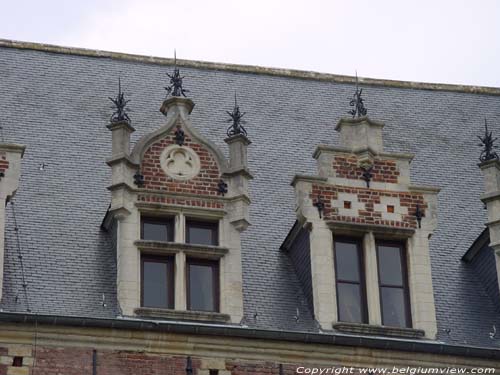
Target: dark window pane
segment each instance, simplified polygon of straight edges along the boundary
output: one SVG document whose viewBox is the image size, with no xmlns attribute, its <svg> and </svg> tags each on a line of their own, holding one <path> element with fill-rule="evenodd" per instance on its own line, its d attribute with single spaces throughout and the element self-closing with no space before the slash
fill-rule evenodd
<svg viewBox="0 0 500 375">
<path fill-rule="evenodd" d="M 378 249 L 379 277 L 380 285 L 388 285 L 403 286 L 403 277 L 400 246 L 395 246 L 379 245 Z"/>
<path fill-rule="evenodd" d="M 187 222 L 187 242 L 189 243 L 207 245 L 218 245 L 218 236 L 217 223 L 205 223 Z"/>
<path fill-rule="evenodd" d="M 337 276 L 337 280 L 360 282 L 359 258 L 358 248 L 355 243 L 344 242 L 340 242 L 336 241 L 335 244 L 335 256 Z"/>
<path fill-rule="evenodd" d="M 142 218 L 142 239 L 146 240 L 155 241 L 173 241 L 173 219 L 171 218 L 162 219 L 150 218 Z"/>
<path fill-rule="evenodd" d="M 387 326 L 404 327 L 408 326 L 407 322 L 406 301 L 405 303 L 404 289 L 400 288 L 380 287 L 381 294 L 382 324 Z"/>
<path fill-rule="evenodd" d="M 168 272 L 167 263 L 161 262 L 152 262 L 144 260 L 143 265 L 143 306 L 148 307 L 156 307 L 167 308 L 169 299 Z"/>
<path fill-rule="evenodd" d="M 190 310 L 211 311 L 215 311 L 216 307 L 214 304 L 214 293 L 215 295 L 214 274 L 215 268 L 211 266 L 207 265 L 189 264 L 189 292 Z"/>
<path fill-rule="evenodd" d="M 361 288 L 359 284 L 338 283 L 337 287 L 338 299 L 339 309 L 338 307 L 339 315 L 339 321 L 346 322 L 355 322 L 362 323 L 364 319 L 361 306 L 362 295 L 361 297 Z"/>
</svg>

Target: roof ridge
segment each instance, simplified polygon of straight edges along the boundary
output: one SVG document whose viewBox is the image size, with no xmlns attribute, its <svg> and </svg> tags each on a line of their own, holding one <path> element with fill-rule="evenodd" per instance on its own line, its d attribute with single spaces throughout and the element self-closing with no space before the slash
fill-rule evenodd
<svg viewBox="0 0 500 375">
<path fill-rule="evenodd" d="M 177 59 L 177 65 L 187 67 L 215 70 L 221 70 L 245 73 L 258 74 L 287 77 L 292 78 L 336 82 L 337 83 L 356 83 L 356 77 L 350 76 L 301 70 L 226 63 L 210 62 L 194 60 L 181 60 Z M 126 53 L 115 52 L 82 48 L 61 46 L 41 43 L 20 41 L 5 39 L 0 39 L 0 47 L 9 48 L 25 49 L 45 52 L 115 59 L 163 65 L 173 65 L 175 59 Z M 367 78 L 358 77 L 359 81 L 366 85 L 427 90 L 459 92 L 478 94 L 495 95 L 500 96 L 500 88 L 483 86 L 420 82 Z"/>
</svg>

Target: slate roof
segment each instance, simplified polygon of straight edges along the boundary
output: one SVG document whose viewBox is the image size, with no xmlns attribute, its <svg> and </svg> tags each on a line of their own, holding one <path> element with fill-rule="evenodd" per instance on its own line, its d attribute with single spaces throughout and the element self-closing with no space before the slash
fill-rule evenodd
<svg viewBox="0 0 500 375">
<path fill-rule="evenodd" d="M 111 174 L 104 160 L 111 155 L 111 133 L 106 129 L 111 111 L 108 96 L 114 96 L 119 75 L 133 111 L 130 115 L 137 131 L 131 136 L 133 141 L 157 128 L 165 121 L 160 111 L 171 60 L 131 56 L 0 41 L 0 120 L 5 140 L 26 145 L 20 188 L 15 199 L 31 311 L 37 313 L 97 317 L 117 317 L 115 256 L 110 235 L 101 230 L 100 225 L 110 201 L 109 186 Z M 243 235 L 243 266 L 245 323 L 251 327 L 309 331 L 317 330 L 300 284 L 289 259 L 279 248 L 295 220 L 293 188 L 289 185 L 295 173 L 316 174 L 316 164 L 311 154 L 319 143 L 338 144 L 338 135 L 334 128 L 339 118 L 346 115 L 354 87 L 352 77 L 347 77 L 180 61 L 190 95 L 196 105 L 191 117 L 194 127 L 225 151 L 225 110 L 230 110 L 235 90 L 242 110 L 246 111 L 247 127 L 252 144 L 249 151 L 249 163 L 255 179 L 251 183 L 251 226 Z M 488 118 L 491 130 L 500 135 L 500 90 L 366 80 L 363 91 L 369 117 L 386 123 L 384 137 L 386 150 L 416 153 L 410 174 L 414 183 L 440 186 L 438 228 L 431 240 L 431 259 L 440 340 L 450 343 L 498 347 L 500 340 L 488 338 L 493 325 L 500 327 L 500 316 L 473 268 L 460 259 L 484 228 L 486 213 L 479 199 L 484 182 L 477 164 L 479 152 L 476 135 L 481 134 L 484 117 Z M 5 280 L 1 308 L 5 311 L 26 311 L 10 204 L 6 227 Z M 298 307 L 300 319 L 294 319 Z M 47 164 L 43 172 L 38 166 Z"/>
</svg>

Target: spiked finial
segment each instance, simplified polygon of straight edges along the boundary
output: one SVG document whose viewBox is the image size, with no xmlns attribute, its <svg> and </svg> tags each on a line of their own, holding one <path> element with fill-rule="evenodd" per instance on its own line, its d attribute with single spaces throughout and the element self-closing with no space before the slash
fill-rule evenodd
<svg viewBox="0 0 500 375">
<path fill-rule="evenodd" d="M 493 159 L 499 160 L 499 156 L 494 150 L 497 146 L 493 143 L 499 138 L 493 138 L 492 133 L 488 130 L 487 121 L 485 118 L 485 132 L 483 137 L 478 137 L 482 143 L 478 145 L 483 147 L 482 151 L 479 158 L 481 162 L 485 162 L 491 160 L 495 160 Z"/>
<path fill-rule="evenodd" d="M 178 97 L 182 96 L 186 97 L 186 93 L 190 91 L 182 87 L 184 76 L 181 76 L 179 69 L 176 64 L 176 52 L 174 49 L 174 71 L 172 75 L 167 73 L 167 75 L 170 79 L 170 86 L 166 86 L 165 89 L 167 92 L 167 96 L 170 95 L 174 97 Z"/>
<path fill-rule="evenodd" d="M 226 113 L 231 117 L 225 122 L 231 122 L 232 124 L 228 127 L 227 131 L 227 135 L 230 137 L 234 135 L 241 134 L 247 136 L 247 132 L 245 128 L 241 125 L 247 123 L 241 118 L 247 113 L 245 112 L 241 113 L 238 105 L 236 93 L 235 92 L 234 103 L 234 107 L 232 112 L 226 111 Z"/>
<path fill-rule="evenodd" d="M 126 106 L 130 100 L 125 100 L 124 95 L 121 89 L 121 80 L 119 76 L 119 87 L 118 94 L 116 98 L 108 97 L 113 103 L 115 107 L 110 107 L 115 110 L 111 116 L 110 121 L 114 123 L 125 121 L 130 123 L 131 121 L 127 113 L 128 108 Z"/>
<path fill-rule="evenodd" d="M 361 96 L 362 92 L 362 89 L 359 89 L 357 71 L 356 72 L 356 89 L 355 93 L 353 97 L 350 101 L 349 105 L 354 108 L 348 112 L 348 113 L 352 115 L 353 118 L 357 117 L 366 116 L 367 112 L 367 110 L 364 105 L 364 101 Z"/>
</svg>

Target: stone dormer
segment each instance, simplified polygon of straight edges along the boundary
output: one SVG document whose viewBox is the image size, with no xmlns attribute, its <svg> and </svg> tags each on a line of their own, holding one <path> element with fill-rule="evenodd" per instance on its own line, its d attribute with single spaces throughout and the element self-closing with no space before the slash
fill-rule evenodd
<svg viewBox="0 0 500 375">
<path fill-rule="evenodd" d="M 4 264 L 5 244 L 5 214 L 6 204 L 10 201 L 17 191 L 19 184 L 21 169 L 21 163 L 25 150 L 25 146 L 16 144 L 0 143 L 0 300 L 2 296 Z"/>
<path fill-rule="evenodd" d="M 397 336 L 434 338 L 437 333 L 429 252 L 429 239 L 437 225 L 437 188 L 412 185 L 410 179 L 410 165 L 413 154 L 384 152 L 382 132 L 385 124 L 364 117 L 340 119 L 335 130 L 340 132 L 340 146 L 319 145 L 313 155 L 318 164 L 318 174 L 309 176 L 296 175 L 292 183 L 295 190 L 297 223 L 282 247 L 290 252 L 292 259 L 299 257 L 292 252 L 307 252 L 306 259 L 310 259 L 310 280 L 309 294 L 315 317 L 322 329 Z M 294 242 L 299 234 L 308 239 L 300 249 Z"/>
<path fill-rule="evenodd" d="M 134 129 L 128 122 L 109 125 L 113 139 L 113 155 L 107 162 L 112 167 L 111 204 L 105 223 L 107 227 L 116 229 L 117 255 L 117 282 L 118 300 L 123 314 L 178 319 L 239 323 L 243 316 L 243 310 L 240 233 L 249 226 L 248 213 L 249 199 L 247 182 L 251 177 L 247 164 L 246 149 L 250 143 L 245 135 L 236 135 L 225 140 L 229 145 L 229 161 L 214 144 L 199 134 L 191 122 L 190 114 L 194 107 L 193 100 L 181 97 L 169 97 L 160 108 L 167 119 L 158 129 L 140 139 L 129 152 L 129 138 Z"/>
</svg>

